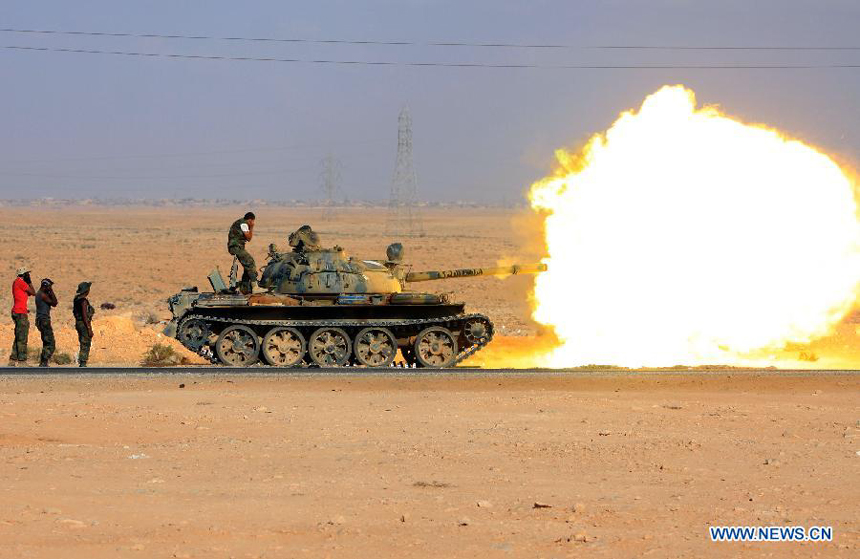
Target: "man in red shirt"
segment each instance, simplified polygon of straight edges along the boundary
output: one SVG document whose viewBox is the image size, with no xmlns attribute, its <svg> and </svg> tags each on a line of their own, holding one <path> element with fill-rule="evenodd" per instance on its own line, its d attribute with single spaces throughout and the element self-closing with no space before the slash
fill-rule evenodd
<svg viewBox="0 0 860 559">
<path fill-rule="evenodd" d="M 17 276 L 12 285 L 13 306 L 12 311 L 12 318 L 15 325 L 15 337 L 9 362 L 9 366 L 25 365 L 27 360 L 27 347 L 29 331 L 28 308 L 28 298 L 36 293 L 31 281 L 29 268 L 23 267 L 17 270 Z"/>
</svg>

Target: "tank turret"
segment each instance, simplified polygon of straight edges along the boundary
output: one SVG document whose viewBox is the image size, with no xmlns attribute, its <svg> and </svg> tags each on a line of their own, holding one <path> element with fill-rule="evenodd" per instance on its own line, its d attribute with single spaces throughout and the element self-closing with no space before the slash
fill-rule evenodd
<svg viewBox="0 0 860 559">
<path fill-rule="evenodd" d="M 296 366 L 311 364 L 322 366 L 359 365 L 373 367 L 389 367 L 399 352 L 407 366 L 449 367 L 465 359 L 489 343 L 493 334 L 492 322 L 485 315 L 465 312 L 465 303 L 451 301 L 444 295 L 412 291 L 408 285 L 418 282 L 481 276 L 538 273 L 547 269 L 545 264 L 535 264 L 413 272 L 404 262 L 405 251 L 399 242 L 388 246 L 384 261 L 353 258 L 341 247 L 321 248 L 318 235 L 306 225 L 290 236 L 291 251 L 285 253 L 271 244 L 260 282 L 266 293 L 243 294 L 236 292 L 235 277 L 231 277 L 231 285 L 226 285 L 217 269 L 209 276 L 213 292 L 200 292 L 195 288 L 188 288 L 170 298 L 169 303 L 174 316 L 164 333 L 176 337 L 188 348 L 221 363 L 232 366 L 248 366 L 262 360 L 272 366 Z"/>
<path fill-rule="evenodd" d="M 405 284 L 409 283 L 456 278 L 484 276 L 504 276 L 525 273 L 538 273 L 547 269 L 545 264 L 514 265 L 498 267 L 454 269 L 448 270 L 411 272 L 402 263 L 404 252 L 401 243 L 394 243 L 386 250 L 387 260 L 383 261 L 358 259 L 350 257 L 343 248 L 337 246 L 331 249 L 321 249 L 281 252 L 274 246 L 270 246 L 269 261 L 263 270 L 260 285 L 276 294 L 296 294 L 309 295 L 379 293 L 399 293 L 405 290 Z"/>
</svg>

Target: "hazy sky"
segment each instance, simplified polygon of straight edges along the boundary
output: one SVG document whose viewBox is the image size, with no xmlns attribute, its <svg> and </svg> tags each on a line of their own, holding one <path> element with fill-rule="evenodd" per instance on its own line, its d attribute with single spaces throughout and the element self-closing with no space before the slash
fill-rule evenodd
<svg viewBox="0 0 860 559">
<path fill-rule="evenodd" d="M 330 152 L 343 162 L 343 192 L 353 199 L 387 200 L 396 149 L 396 119 L 402 105 L 410 106 L 414 123 L 414 152 L 421 197 L 427 200 L 499 201 L 520 199 L 530 183 L 548 173 L 555 147 L 578 144 L 665 83 L 683 83 L 695 89 L 701 102 L 718 103 L 731 114 L 776 126 L 856 162 L 860 151 L 860 69 L 728 70 L 515 69 L 332 65 L 163 59 L 0 49 L 0 109 L 0 198 L 71 197 L 144 197 L 319 198 L 320 159 Z M 577 45 L 860 46 L 860 3 L 856 0 L 653 0 L 547 1 L 316 0 L 312 2 L 193 0 L 138 1 L 94 0 L 83 2 L 29 0 L 0 3 L 0 27 L 140 33 L 427 42 L 440 41 L 546 43 Z M 860 63 L 860 51 L 625 51 L 311 44 L 97 37 L 0 33 L 0 45 L 213 55 L 374 61 L 560 64 Z"/>
</svg>

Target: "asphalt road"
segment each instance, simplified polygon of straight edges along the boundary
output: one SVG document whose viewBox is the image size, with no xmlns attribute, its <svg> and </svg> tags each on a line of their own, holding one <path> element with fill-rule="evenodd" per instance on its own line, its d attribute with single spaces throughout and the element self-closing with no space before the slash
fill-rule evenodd
<svg viewBox="0 0 860 559">
<path fill-rule="evenodd" d="M 258 367 L 240 368 L 196 366 L 190 367 L 146 368 L 138 367 L 90 367 L 83 369 L 72 367 L 53 367 L 49 368 L 29 367 L 24 368 L 0 367 L 0 376 L 33 376 L 44 375 L 55 376 L 116 375 L 120 376 L 153 375 L 191 375 L 206 376 L 210 375 L 267 376 L 448 376 L 454 377 L 475 376 L 543 376 L 598 377 L 694 376 L 707 377 L 732 375 L 758 377 L 809 377 L 825 375 L 860 375 L 859 370 L 786 370 L 764 369 L 651 369 L 635 370 L 598 369 L 495 369 L 463 368 L 444 369 L 404 368 L 288 368 Z"/>
</svg>

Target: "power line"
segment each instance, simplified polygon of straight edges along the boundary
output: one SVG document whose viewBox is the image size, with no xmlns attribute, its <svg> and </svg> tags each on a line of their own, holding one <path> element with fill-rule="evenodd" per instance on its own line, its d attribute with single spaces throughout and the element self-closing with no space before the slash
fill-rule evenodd
<svg viewBox="0 0 860 559">
<path fill-rule="evenodd" d="M 460 68 L 527 69 L 564 70 L 589 69 L 648 70 L 682 70 L 686 69 L 699 70 L 762 69 L 837 69 L 860 68 L 860 64 L 671 64 L 663 64 L 618 65 L 596 64 L 550 65 L 507 63 L 502 64 L 455 62 L 412 62 L 284 58 L 211 55 L 198 55 L 171 53 L 158 53 L 134 51 L 113 51 L 89 49 L 57 48 L 10 45 L 0 45 L 0 49 L 60 53 L 90 54 L 134 57 L 229 61 L 242 61 L 338 65 L 367 66 L 441 67 Z"/>
<path fill-rule="evenodd" d="M 191 157 L 199 156 L 233 154 L 272 152 L 295 150 L 307 148 L 321 147 L 332 144 L 331 142 L 324 144 L 298 144 L 276 147 L 258 147 L 205 151 L 158 153 L 109 155 L 76 157 L 49 159 L 36 159 L 15 161 L 11 164 L 43 163 L 85 161 L 113 160 L 120 159 L 147 159 Z M 357 145 L 380 144 L 388 140 L 364 140 L 355 142 L 333 142 L 339 145 Z"/>
<path fill-rule="evenodd" d="M 176 34 L 83 31 L 77 30 L 60 30 L 5 28 L 0 28 L 3 33 L 130 38 L 154 38 L 165 39 L 231 41 L 242 42 L 293 43 L 401 46 L 463 47 L 478 48 L 580 50 L 672 50 L 715 51 L 721 50 L 806 51 L 853 51 L 860 50 L 858 46 L 710 46 L 684 45 L 591 45 L 545 44 L 497 42 L 431 41 L 427 42 L 405 41 L 327 39 L 227 36 Z"/>
<path fill-rule="evenodd" d="M 26 177 L 49 178 L 68 179 L 91 180 L 165 180 L 186 179 L 209 178 L 237 177 L 256 176 L 277 176 L 289 173 L 306 171 L 308 169 L 298 168 L 296 169 L 286 169 L 274 172 L 253 172 L 235 173 L 192 175 L 170 175 L 118 176 L 109 176 L 99 175 L 95 176 L 79 175 L 68 175 L 44 173 L 23 173 L 11 172 L 13 173 L 0 172 L 0 176 L 9 177 Z"/>
</svg>

